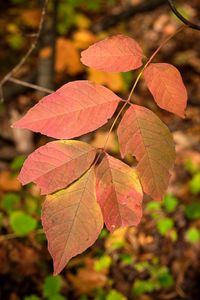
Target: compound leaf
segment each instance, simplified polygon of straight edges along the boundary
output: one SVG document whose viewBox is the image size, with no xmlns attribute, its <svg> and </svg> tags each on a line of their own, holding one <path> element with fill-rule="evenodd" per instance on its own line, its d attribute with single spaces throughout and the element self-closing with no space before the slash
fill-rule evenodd
<svg viewBox="0 0 200 300">
<path fill-rule="evenodd" d="M 142 58 L 143 56 L 142 51 L 138 43 L 133 39 L 127 36 L 121 35 L 114 35 L 96 43 L 92 45 L 81 53 L 82 57 L 81 58 L 82 63 L 90 67 L 95 68 L 102 71 L 113 72 L 125 72 L 139 68 L 142 64 Z"/>
<path fill-rule="evenodd" d="M 159 107 L 166 110 L 176 114 L 181 117 L 184 117 L 187 103 L 187 91 L 183 82 L 180 72 L 172 65 L 164 63 L 153 63 L 148 66 L 144 72 L 144 77 L 148 87 L 154 98 Z"/>
<path fill-rule="evenodd" d="M 132 105 L 125 113 L 118 127 L 118 135 L 120 146 L 120 150 L 123 157 L 127 154 L 131 154 L 135 156 L 138 162 L 137 168 L 136 168 L 144 191 L 156 200 L 162 199 L 169 182 L 170 175 L 169 171 L 173 167 L 175 159 L 175 149 L 172 136 L 168 128 L 154 113 L 146 108 L 136 105 Z"/>
<path fill-rule="evenodd" d="M 68 83 L 63 86 L 55 92 L 45 97 L 37 104 L 27 112 L 28 113 L 13 125 L 14 128 L 26 128 L 35 132 L 39 132 L 48 136 L 60 139 L 68 139 L 80 136 L 96 129 L 105 124 L 115 111 L 120 98 L 108 89 L 98 84 L 86 80 L 84 81 L 76 81 Z"/>
<path fill-rule="evenodd" d="M 142 201 L 143 195 L 141 185 L 135 170 L 130 167 L 119 160 L 106 154 L 96 170 L 97 182 L 97 200 L 101 207 L 105 223 L 107 227 L 111 232 L 120 227 L 138 225 L 142 216 Z"/>
<path fill-rule="evenodd" d="M 95 158 L 96 152 L 95 148 L 86 143 L 78 141 L 72 140 L 61 140 L 48 143 L 34 151 L 26 160 L 20 172 L 19 179 L 23 185 L 28 183 L 32 181 L 36 183 L 41 189 L 41 194 L 49 194 L 66 187 L 81 176 L 90 166 Z"/>
<path fill-rule="evenodd" d="M 60 273 L 70 259 L 74 256 L 84 251 L 94 243 L 100 233 L 103 226 L 103 222 L 101 210 L 96 200 L 95 191 L 95 182 L 96 184 L 94 169 L 90 168 L 82 177 L 65 189 L 48 196 L 47 197 L 44 203 L 42 211 L 42 224 L 48 240 L 48 248 L 54 262 L 54 275 Z"/>
</svg>

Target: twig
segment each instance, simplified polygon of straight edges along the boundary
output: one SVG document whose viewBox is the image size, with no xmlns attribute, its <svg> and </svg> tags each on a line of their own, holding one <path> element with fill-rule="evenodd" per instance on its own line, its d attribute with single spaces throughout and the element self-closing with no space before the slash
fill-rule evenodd
<svg viewBox="0 0 200 300">
<path fill-rule="evenodd" d="M 54 90 L 49 89 L 33 84 L 26 82 L 22 80 L 17 79 L 12 77 L 11 77 L 6 80 L 23 86 L 28 87 L 32 89 L 34 89 L 45 93 L 50 94 L 54 92 Z"/>
<path fill-rule="evenodd" d="M 23 238 L 27 236 L 16 234 L 18 233 L 9 233 L 11 234 L 1 235 L 0 238 L 0 243 L 5 241 L 8 240 L 18 238 Z M 35 233 L 36 235 L 40 234 L 44 234 L 44 232 L 42 228 L 40 229 L 39 229 L 32 233 Z"/>
<path fill-rule="evenodd" d="M 35 36 L 35 40 L 32 43 L 30 47 L 26 53 L 17 65 L 0 81 L 1 101 L 3 101 L 4 100 L 3 95 L 3 85 L 22 67 L 32 53 L 33 51 L 36 47 L 42 30 L 45 17 L 48 3 L 48 0 L 44 0 L 44 5 L 42 10 L 40 22 L 39 26 L 38 31 Z"/>
<path fill-rule="evenodd" d="M 169 5 L 171 9 L 178 18 L 179 19 L 186 25 L 191 28 L 196 30 L 200 31 L 200 25 L 196 24 L 193 23 L 186 19 L 176 8 L 173 2 L 173 0 L 168 0 Z"/>
<path fill-rule="evenodd" d="M 165 4 L 166 4 L 166 0 L 147 0 L 142 2 L 142 3 L 137 5 L 131 6 L 126 10 L 123 11 L 118 14 L 107 15 L 99 22 L 91 26 L 91 31 L 95 33 L 99 32 L 100 31 L 105 30 L 119 23 L 120 22 L 128 19 L 139 13 L 148 12 L 149 12 Z"/>
</svg>

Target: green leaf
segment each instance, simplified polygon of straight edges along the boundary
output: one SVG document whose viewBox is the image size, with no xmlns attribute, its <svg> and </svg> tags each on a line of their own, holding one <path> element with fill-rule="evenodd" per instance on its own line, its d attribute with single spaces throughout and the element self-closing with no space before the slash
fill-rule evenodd
<svg viewBox="0 0 200 300">
<path fill-rule="evenodd" d="M 125 298 L 122 294 L 115 290 L 111 290 L 106 297 L 106 300 L 124 300 Z"/>
<path fill-rule="evenodd" d="M 161 203 L 160 203 L 156 201 L 151 201 L 147 203 L 146 208 L 147 211 L 152 212 L 160 210 L 161 206 Z"/>
<path fill-rule="evenodd" d="M 23 155 L 19 156 L 18 156 L 12 161 L 10 166 L 12 170 L 17 171 L 22 167 L 26 157 Z"/>
<path fill-rule="evenodd" d="M 109 233 L 109 231 L 105 228 L 103 228 L 99 236 L 100 240 L 101 239 L 108 237 Z"/>
<path fill-rule="evenodd" d="M 188 219 L 194 220 L 200 218 L 200 202 L 192 202 L 192 203 L 187 205 L 185 208 L 185 214 Z"/>
<path fill-rule="evenodd" d="M 165 210 L 169 213 L 170 213 L 174 212 L 178 204 L 178 199 L 172 195 L 171 194 L 167 194 L 164 198 L 163 207 L 164 205 Z"/>
<path fill-rule="evenodd" d="M 160 220 L 157 223 L 157 228 L 159 232 L 161 235 L 165 235 L 167 234 L 169 230 L 173 228 L 174 224 L 173 220 L 169 218 L 164 218 Z"/>
<path fill-rule="evenodd" d="M 198 165 L 194 163 L 191 159 L 189 159 L 185 161 L 184 166 L 187 172 L 191 174 L 192 175 L 193 175 L 198 172 L 200 171 L 200 169 Z"/>
<path fill-rule="evenodd" d="M 9 214 L 15 209 L 16 205 L 20 200 L 20 196 L 18 194 L 14 193 L 9 193 L 5 194 L 2 198 L 2 206 L 5 211 Z"/>
<path fill-rule="evenodd" d="M 34 295 L 29 295 L 31 296 L 25 296 L 24 300 L 40 300 L 40 298 L 39 297 Z"/>
<path fill-rule="evenodd" d="M 0 212 L 0 230 L 3 224 L 3 213 Z"/>
<path fill-rule="evenodd" d="M 161 268 L 159 274 L 158 272 L 158 276 L 157 279 L 159 283 L 161 288 L 169 288 L 174 285 L 174 280 L 168 269 L 164 267 L 165 268 Z"/>
<path fill-rule="evenodd" d="M 61 276 L 57 275 L 59 276 L 50 276 L 46 277 L 44 282 L 43 289 L 43 295 L 48 298 L 52 298 L 54 296 L 58 296 L 56 295 L 60 292 L 61 286 Z"/>
<path fill-rule="evenodd" d="M 192 192 L 192 194 L 196 195 L 200 193 L 200 172 L 194 175 L 194 176 L 189 183 L 189 187 L 191 192 Z"/>
<path fill-rule="evenodd" d="M 133 262 L 134 261 L 132 256 L 128 254 L 124 253 L 123 253 L 121 254 L 120 255 L 120 260 L 122 261 L 124 265 L 131 265 Z"/>
<path fill-rule="evenodd" d="M 154 291 L 155 287 L 153 283 L 150 279 L 148 280 L 142 280 L 136 279 L 133 286 L 133 290 L 132 290 L 134 295 L 139 296 L 146 293 L 150 293 L 150 292 Z"/>
<path fill-rule="evenodd" d="M 112 262 L 112 260 L 110 256 L 106 255 L 105 255 L 101 257 L 100 257 L 98 261 L 95 262 L 95 266 L 94 267 L 95 271 L 99 272 L 105 269 L 108 269 L 110 266 Z"/>
<path fill-rule="evenodd" d="M 186 238 L 188 242 L 190 242 L 194 244 L 200 241 L 200 231 L 195 227 L 191 227 L 191 228 L 187 230 L 186 234 Z"/>
<path fill-rule="evenodd" d="M 56 294 L 48 298 L 50 300 L 67 300 L 67 298 L 59 294 Z"/>
<path fill-rule="evenodd" d="M 34 230 L 37 226 L 37 221 L 33 218 L 27 214 L 26 214 L 22 211 L 16 211 L 10 214 L 10 224 L 14 232 L 18 234 L 19 235 L 25 235 Z"/>
</svg>

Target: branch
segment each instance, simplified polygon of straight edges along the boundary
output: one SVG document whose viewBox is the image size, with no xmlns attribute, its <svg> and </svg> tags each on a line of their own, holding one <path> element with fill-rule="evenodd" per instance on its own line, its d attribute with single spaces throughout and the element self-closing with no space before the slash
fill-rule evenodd
<svg viewBox="0 0 200 300">
<path fill-rule="evenodd" d="M 23 86 L 36 90 L 49 94 L 53 93 L 54 91 L 50 89 L 45 88 L 31 83 L 26 82 L 22 80 L 17 79 L 12 77 L 11 77 L 6 81 L 9 81 Z"/>
<path fill-rule="evenodd" d="M 144 1 L 140 4 L 132 6 L 130 6 L 127 10 L 120 12 L 122 13 L 111 15 L 109 15 L 104 18 L 98 23 L 97 23 L 91 27 L 91 31 L 95 33 L 99 32 L 100 31 L 105 30 L 115 25 L 121 21 L 126 20 L 132 17 L 138 13 L 148 12 L 151 11 L 160 6 L 166 4 L 166 0 L 147 0 L 145 1 Z"/>
<path fill-rule="evenodd" d="M 33 51 L 36 47 L 42 30 L 45 17 L 48 3 L 48 0 L 44 0 L 44 5 L 42 11 L 40 22 L 39 26 L 38 31 L 35 36 L 35 40 L 32 43 L 30 47 L 27 52 L 16 66 L 0 81 L 0 93 L 1 101 L 3 101 L 4 100 L 3 95 L 3 85 L 22 67 L 32 53 Z"/>
<path fill-rule="evenodd" d="M 193 23 L 186 19 L 176 8 L 173 2 L 173 0 L 168 0 L 169 5 L 171 9 L 178 18 L 180 20 L 186 25 L 190 28 L 197 30 L 199 30 L 200 32 L 200 25 L 196 24 Z"/>
</svg>

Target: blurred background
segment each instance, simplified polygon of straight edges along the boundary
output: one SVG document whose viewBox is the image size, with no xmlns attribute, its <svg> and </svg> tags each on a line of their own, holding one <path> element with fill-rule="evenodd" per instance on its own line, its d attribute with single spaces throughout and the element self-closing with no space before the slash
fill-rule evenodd
<svg viewBox="0 0 200 300">
<path fill-rule="evenodd" d="M 176 163 L 168 191 L 162 202 L 156 202 L 152 199 L 144 199 L 144 216 L 138 228 L 120 229 L 111 234 L 104 228 L 96 244 L 82 254 L 72 259 L 60 276 L 52 277 L 52 261 L 48 253 L 46 241 L 40 222 L 40 211 L 43 200 L 37 187 L 32 184 L 22 188 L 17 176 L 26 156 L 36 148 L 51 140 L 47 137 L 24 130 L 11 130 L 10 125 L 21 116 L 43 96 L 44 92 L 38 91 L 9 80 L 3 86 L 2 101 L 0 105 L 0 300 L 75 300 L 116 300 L 135 299 L 140 300 L 177 299 L 200 300 L 200 120 L 200 31 L 185 29 L 167 44 L 156 57 L 155 61 L 172 63 L 181 71 L 189 96 L 186 118 L 181 119 L 158 108 L 141 79 L 133 98 L 135 103 L 146 106 L 155 112 L 169 127 L 173 134 L 176 145 L 177 155 Z M 53 90 L 72 80 L 88 79 L 104 85 L 126 99 L 138 72 L 116 73 L 107 73 L 84 67 L 80 62 L 80 52 L 93 43 L 109 35 L 119 33 L 126 34 L 136 39 L 144 50 L 146 57 L 150 56 L 164 38 L 175 32 L 181 23 L 173 14 L 165 0 L 49 0 L 48 7 L 39 40 L 36 49 L 12 77 Z M 45 1 L 35 0 L 9 0 L 0 2 L 0 80 L 17 65 L 35 39 L 41 17 L 41 12 Z M 189 1 L 174 1 L 181 14 L 197 23 L 200 18 L 200 0 Z M 102 148 L 111 123 L 100 129 L 81 138 L 81 139 Z M 119 158 L 118 142 L 114 131 L 110 137 L 107 149 L 111 154 Z M 126 162 L 133 165 L 133 159 L 128 157 Z"/>
</svg>

